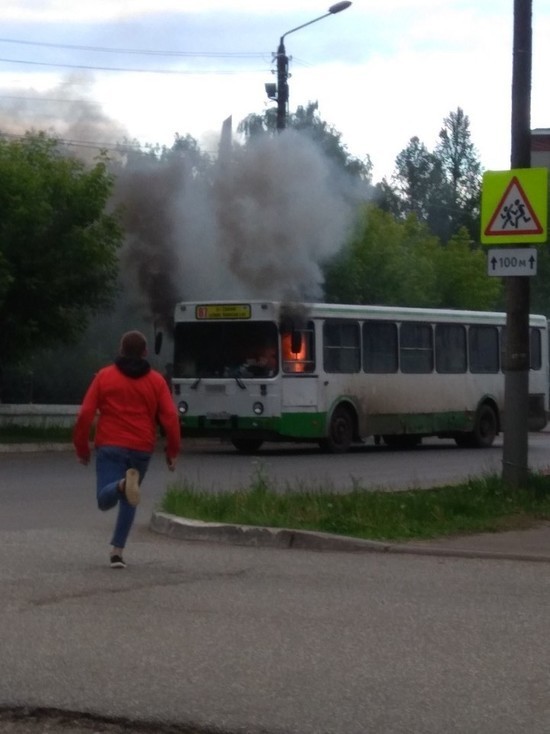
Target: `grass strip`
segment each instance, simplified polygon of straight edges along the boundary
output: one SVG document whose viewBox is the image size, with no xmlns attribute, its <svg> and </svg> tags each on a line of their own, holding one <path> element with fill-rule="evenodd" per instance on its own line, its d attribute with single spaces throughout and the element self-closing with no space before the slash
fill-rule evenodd
<svg viewBox="0 0 550 734">
<path fill-rule="evenodd" d="M 204 521 L 310 530 L 361 538 L 387 540 L 405 540 L 484 532 L 495 532 L 526 527 L 550 518 L 550 477 L 532 472 L 525 487 L 517 490 L 504 486 L 499 476 L 489 476 L 472 479 L 463 484 L 422 490 L 392 491 L 371 490 L 355 486 L 344 492 L 286 487 L 283 491 L 276 489 L 262 473 L 253 478 L 250 485 L 244 489 L 230 492 L 215 492 L 201 491 L 190 485 L 172 485 L 162 499 L 161 510 L 170 514 Z"/>
</svg>

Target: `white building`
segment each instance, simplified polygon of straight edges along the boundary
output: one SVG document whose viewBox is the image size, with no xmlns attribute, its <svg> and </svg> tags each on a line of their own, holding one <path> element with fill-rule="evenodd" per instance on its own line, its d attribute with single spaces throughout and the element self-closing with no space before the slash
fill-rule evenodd
<svg viewBox="0 0 550 734">
<path fill-rule="evenodd" d="M 550 128 L 538 128 L 531 131 L 531 167 L 546 167 L 550 168 Z"/>
</svg>

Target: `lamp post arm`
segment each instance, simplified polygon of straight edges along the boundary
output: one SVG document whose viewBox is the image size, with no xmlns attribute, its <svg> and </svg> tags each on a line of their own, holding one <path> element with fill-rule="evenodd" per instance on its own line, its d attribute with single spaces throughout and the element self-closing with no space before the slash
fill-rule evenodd
<svg viewBox="0 0 550 734">
<path fill-rule="evenodd" d="M 296 27 L 284 33 L 281 37 L 276 56 L 277 64 L 277 130 L 284 130 L 286 126 L 287 111 L 289 94 L 288 87 L 288 59 L 285 48 L 284 41 L 285 37 L 290 34 L 329 16 L 340 12 L 348 8 L 353 3 L 349 0 L 343 0 L 329 7 L 328 12 L 322 15 Z"/>
<path fill-rule="evenodd" d="M 351 6 L 352 2 L 348 0 L 342 0 L 344 1 L 333 4 L 329 9 L 327 13 L 320 16 L 288 31 L 283 34 L 280 39 L 280 46 L 284 46 L 284 38 L 291 33 L 301 29 L 314 23 L 324 18 L 341 12 Z"/>
<path fill-rule="evenodd" d="M 284 33 L 280 39 L 280 45 L 284 45 L 284 38 L 288 35 L 294 32 L 312 24 L 332 14 L 330 12 L 325 14 L 307 22 Z"/>
</svg>

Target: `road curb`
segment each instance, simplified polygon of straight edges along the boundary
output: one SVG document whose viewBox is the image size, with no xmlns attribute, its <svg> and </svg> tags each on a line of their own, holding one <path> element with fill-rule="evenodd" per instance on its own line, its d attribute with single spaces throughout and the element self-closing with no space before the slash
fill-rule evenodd
<svg viewBox="0 0 550 734">
<path fill-rule="evenodd" d="M 413 543 L 394 543 L 349 537 L 318 532 L 256 526 L 238 525 L 208 522 L 180 517 L 166 513 L 153 512 L 149 526 L 152 531 L 180 540 L 230 544 L 242 546 L 325 551 L 368 552 L 463 558 L 540 562 L 550 562 L 550 555 L 524 552 L 508 552 L 466 548 L 445 547 L 440 545 L 421 545 Z"/>
</svg>

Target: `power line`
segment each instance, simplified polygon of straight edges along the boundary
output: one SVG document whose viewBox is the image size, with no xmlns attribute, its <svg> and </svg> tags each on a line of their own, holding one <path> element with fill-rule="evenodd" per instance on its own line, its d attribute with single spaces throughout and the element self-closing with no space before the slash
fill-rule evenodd
<svg viewBox="0 0 550 734">
<path fill-rule="evenodd" d="M 188 70 L 166 69 L 155 69 L 112 67 L 98 66 L 79 64 L 53 63 L 33 61 L 17 59 L 0 58 L 0 62 L 49 67 L 77 69 L 83 70 L 143 73 L 178 75 L 206 74 L 225 75 L 242 74 L 242 70 Z M 254 73 L 268 73 L 270 70 L 257 69 Z"/>
<path fill-rule="evenodd" d="M 220 58 L 262 58 L 266 56 L 266 52 L 224 52 L 202 51 L 195 52 L 189 51 L 159 51 L 143 49 L 133 49 L 78 45 L 31 41 L 18 39 L 0 38 L 0 42 L 24 45 L 47 47 L 109 53 L 117 53 L 160 56 Z"/>
<path fill-rule="evenodd" d="M 50 137 L 59 145 L 64 146 L 111 150 L 115 151 L 132 150 L 142 150 L 146 151 L 152 146 L 154 147 L 159 144 L 150 144 L 137 142 L 107 142 L 83 141 L 59 138 L 54 134 Z M 0 129 L 0 138 L 9 138 L 19 140 L 25 139 L 26 135 L 22 134 L 5 132 Z"/>
<path fill-rule="evenodd" d="M 60 146 L 106 151 L 122 153 L 131 151 L 147 153 L 160 151 L 163 149 L 171 150 L 167 144 L 135 141 L 115 142 L 108 142 L 80 141 L 56 137 L 54 133 L 51 137 L 55 140 L 56 144 Z M 23 140 L 26 134 L 21 134 L 4 132 L 0 128 L 0 139 L 7 138 L 18 140 Z M 207 155 L 214 156 L 218 153 L 216 148 L 205 148 L 201 148 L 201 152 Z"/>
</svg>

